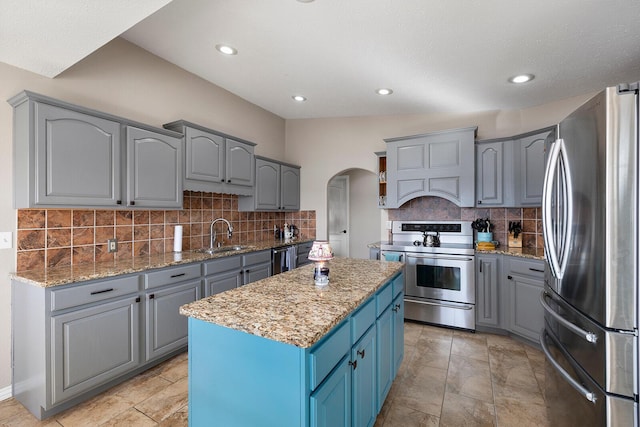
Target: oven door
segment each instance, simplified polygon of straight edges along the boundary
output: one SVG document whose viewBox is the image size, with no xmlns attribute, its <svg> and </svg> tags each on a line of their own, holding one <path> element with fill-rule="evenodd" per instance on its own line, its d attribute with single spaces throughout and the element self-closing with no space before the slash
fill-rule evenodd
<svg viewBox="0 0 640 427">
<path fill-rule="evenodd" d="M 475 259 L 471 256 L 466 256 L 442 254 L 431 254 L 405 253 L 406 271 L 406 296 L 475 304 L 475 282 L 473 266 Z"/>
</svg>

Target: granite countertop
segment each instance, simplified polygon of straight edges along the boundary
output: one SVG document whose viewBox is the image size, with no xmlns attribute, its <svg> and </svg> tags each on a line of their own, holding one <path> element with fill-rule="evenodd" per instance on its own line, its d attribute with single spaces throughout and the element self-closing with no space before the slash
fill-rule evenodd
<svg viewBox="0 0 640 427">
<path fill-rule="evenodd" d="M 487 253 L 507 255 L 540 260 L 545 260 L 544 252 L 544 248 L 524 248 L 502 247 L 498 247 L 493 250 L 480 250 L 476 249 L 476 254 L 483 254 Z"/>
<path fill-rule="evenodd" d="M 136 257 L 111 261 L 32 270 L 11 273 L 9 278 L 41 287 L 51 287 L 89 280 L 108 278 L 120 275 L 146 271 L 152 269 L 204 261 L 241 254 L 269 249 L 292 244 L 305 243 L 314 239 L 271 240 L 242 243 L 247 249 L 210 254 L 201 253 L 194 251 L 187 251 L 179 253 L 166 253 L 162 254 Z"/>
<path fill-rule="evenodd" d="M 394 275 L 403 269 L 404 263 L 345 258 L 335 258 L 329 263 L 330 271 L 330 283 L 324 287 L 316 287 L 313 282 L 313 264 L 305 266 L 187 304 L 180 308 L 180 313 L 186 316 L 269 339 L 303 348 L 309 348 L 347 316 Z"/>
</svg>

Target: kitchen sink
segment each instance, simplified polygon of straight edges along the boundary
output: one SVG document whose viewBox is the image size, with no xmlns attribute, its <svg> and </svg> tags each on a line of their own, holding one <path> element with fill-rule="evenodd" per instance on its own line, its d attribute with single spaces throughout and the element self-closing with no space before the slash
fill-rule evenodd
<svg viewBox="0 0 640 427">
<path fill-rule="evenodd" d="M 193 252 L 209 254 L 213 254 L 239 251 L 253 248 L 253 246 L 247 245 L 233 245 L 231 246 L 226 246 L 210 248 L 204 248 L 196 250 Z"/>
</svg>

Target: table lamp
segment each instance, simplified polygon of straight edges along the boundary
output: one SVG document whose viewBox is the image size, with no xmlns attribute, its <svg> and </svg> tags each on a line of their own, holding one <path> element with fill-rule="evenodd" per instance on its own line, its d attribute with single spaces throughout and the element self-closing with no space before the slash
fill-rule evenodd
<svg viewBox="0 0 640 427">
<path fill-rule="evenodd" d="M 314 241 L 308 256 L 308 259 L 315 262 L 314 275 L 314 281 L 316 286 L 326 286 L 329 282 L 329 272 L 328 261 L 333 258 L 333 253 L 329 242 L 325 240 L 321 240 L 317 241 Z"/>
</svg>

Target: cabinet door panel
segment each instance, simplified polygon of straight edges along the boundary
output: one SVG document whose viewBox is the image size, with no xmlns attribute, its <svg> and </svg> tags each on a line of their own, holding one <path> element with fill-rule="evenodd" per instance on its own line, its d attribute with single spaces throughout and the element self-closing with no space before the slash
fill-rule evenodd
<svg viewBox="0 0 640 427">
<path fill-rule="evenodd" d="M 228 183 L 250 187 L 254 185 L 254 165 L 253 146 L 227 138 L 226 141 L 226 178 Z"/>
<path fill-rule="evenodd" d="M 378 379 L 377 390 L 377 407 L 379 413 L 390 389 L 394 376 L 393 345 L 393 317 L 391 307 L 388 307 L 376 321 L 377 327 L 377 375 Z"/>
<path fill-rule="evenodd" d="M 286 165 L 281 165 L 281 192 L 280 197 L 281 203 L 281 207 L 287 210 L 300 210 L 300 169 L 291 167 Z"/>
<path fill-rule="evenodd" d="M 142 129 L 127 127 L 127 147 L 128 204 L 143 207 L 154 207 L 177 208 L 182 207 L 182 161 L 181 140 L 168 136 Z"/>
<path fill-rule="evenodd" d="M 334 371 L 310 397 L 310 405 L 311 427 L 332 427 L 351 426 L 352 411 L 351 402 L 352 389 L 351 376 L 351 368 L 349 364 L 349 357 L 345 357 L 338 365 Z"/>
<path fill-rule="evenodd" d="M 544 178 L 545 163 L 544 152 L 545 139 L 549 132 L 531 136 L 520 140 L 520 203 L 523 205 L 540 205 L 542 201 L 542 190 Z"/>
<path fill-rule="evenodd" d="M 371 327 L 368 331 L 352 349 L 351 356 L 351 360 L 358 363 L 352 373 L 352 404 L 353 426 L 358 426 L 369 427 L 373 426 L 376 420 L 377 411 L 376 368 L 376 327 Z"/>
<path fill-rule="evenodd" d="M 244 283 L 245 285 L 271 276 L 271 266 L 270 262 L 264 264 L 248 266 L 244 271 Z"/>
<path fill-rule="evenodd" d="M 503 198 L 503 177 L 504 173 L 503 160 L 503 142 L 476 145 L 477 179 L 476 187 L 477 195 L 477 205 L 502 205 L 504 201 Z"/>
<path fill-rule="evenodd" d="M 35 204 L 115 206 L 120 198 L 121 191 L 120 154 L 120 123 L 45 104 L 35 103 L 37 117 L 36 148 L 36 185 Z"/>
<path fill-rule="evenodd" d="M 539 298 L 540 294 L 543 289 L 543 284 L 539 281 L 518 276 L 510 276 L 510 316 L 510 330 L 533 341 L 537 342 L 539 338 L 539 334 L 544 325 L 544 316 L 543 309 L 539 302 Z"/>
<path fill-rule="evenodd" d="M 188 326 L 188 318 L 179 314 L 179 307 L 194 301 L 200 298 L 200 280 L 154 292 L 146 294 L 146 360 L 150 360 L 187 344 Z"/>
<path fill-rule="evenodd" d="M 256 188 L 255 192 L 256 202 L 256 209 L 276 210 L 280 208 L 280 190 L 280 165 L 276 163 L 267 161 L 260 159 L 256 159 Z"/>
<path fill-rule="evenodd" d="M 215 275 L 206 278 L 205 287 L 205 297 L 209 296 L 229 290 L 238 287 L 242 285 L 242 277 L 241 270 L 234 271 Z"/>
<path fill-rule="evenodd" d="M 500 327 L 499 308 L 499 291 L 498 284 L 500 272 L 499 271 L 498 256 L 491 256 L 483 255 L 481 256 L 476 256 L 477 261 L 476 282 L 477 297 L 476 312 L 476 319 L 477 323 L 495 327 Z"/>
<path fill-rule="evenodd" d="M 404 357 L 404 295 L 402 294 L 395 299 L 392 304 L 393 322 L 393 378 L 395 378 L 397 374 Z"/>
<path fill-rule="evenodd" d="M 185 137 L 186 139 L 185 168 L 185 178 L 190 179 L 208 182 L 220 183 L 224 181 L 225 177 L 224 170 L 225 165 L 224 142 L 224 137 L 217 135 L 208 133 L 197 129 L 186 127 Z"/>
<path fill-rule="evenodd" d="M 136 367 L 139 361 L 139 304 L 132 296 L 131 298 L 52 317 L 51 322 L 53 332 L 52 343 L 52 363 L 54 373 L 51 386 L 52 403 L 55 404 L 109 380 Z"/>
</svg>

